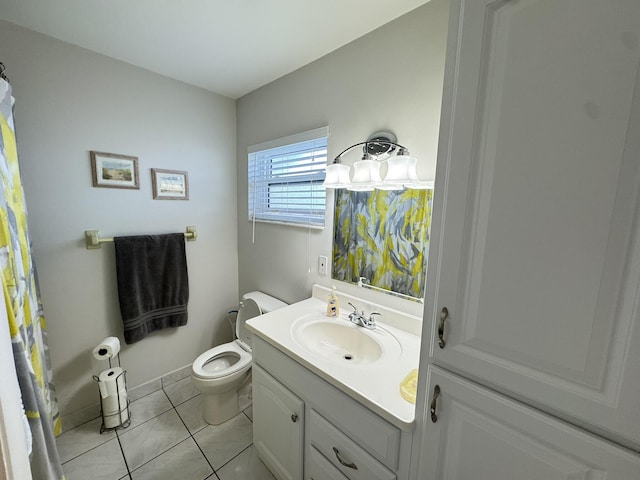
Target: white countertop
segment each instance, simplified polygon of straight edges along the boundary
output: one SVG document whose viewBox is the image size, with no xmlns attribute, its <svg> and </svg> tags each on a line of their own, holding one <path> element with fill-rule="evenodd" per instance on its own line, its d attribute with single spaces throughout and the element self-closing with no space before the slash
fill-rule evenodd
<svg viewBox="0 0 640 480">
<path fill-rule="evenodd" d="M 250 331 L 354 399 L 399 428 L 406 430 L 413 430 L 415 415 L 415 405 L 405 400 L 400 394 L 400 383 L 419 363 L 420 338 L 399 328 L 387 325 L 384 321 L 385 313 L 376 318 L 377 327 L 394 335 L 401 345 L 400 357 L 394 361 L 384 361 L 384 358 L 371 364 L 353 365 L 332 361 L 312 352 L 298 343 L 291 335 L 292 325 L 298 318 L 311 313 L 326 315 L 327 301 L 314 298 L 310 298 L 286 307 L 248 320 L 247 326 Z M 345 304 L 341 304 L 341 319 L 350 324 L 347 315 L 352 309 Z M 353 302 L 360 308 L 357 299 Z"/>
</svg>

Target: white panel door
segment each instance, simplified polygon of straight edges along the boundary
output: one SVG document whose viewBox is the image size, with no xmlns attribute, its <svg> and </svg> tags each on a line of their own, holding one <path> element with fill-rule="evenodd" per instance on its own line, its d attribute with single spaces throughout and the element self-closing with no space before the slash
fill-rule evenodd
<svg viewBox="0 0 640 480">
<path fill-rule="evenodd" d="M 640 162 L 640 0 L 453 0 L 436 187 L 425 318 L 431 318 L 434 340 L 430 350 L 435 362 L 632 447 L 640 447 L 640 325 L 638 307 L 640 280 L 639 214 Z M 448 311 L 442 330 L 442 342 L 437 337 L 444 309 Z"/>
<path fill-rule="evenodd" d="M 434 417 L 425 424 L 419 478 L 435 480 L 629 480 L 640 478 L 640 456 L 514 401 L 431 365 L 428 374 L 429 397 Z M 438 388 L 440 392 L 435 401 L 433 392 Z"/>
<path fill-rule="evenodd" d="M 278 480 L 298 480 L 302 478 L 303 458 L 304 403 L 264 370 L 253 363 L 253 414 L 254 444 L 262 461 L 266 464 Z"/>
</svg>

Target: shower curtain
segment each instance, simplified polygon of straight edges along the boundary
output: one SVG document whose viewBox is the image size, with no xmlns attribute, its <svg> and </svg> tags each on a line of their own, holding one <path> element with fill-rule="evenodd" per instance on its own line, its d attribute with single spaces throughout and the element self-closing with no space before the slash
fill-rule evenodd
<svg viewBox="0 0 640 480">
<path fill-rule="evenodd" d="M 54 437 L 61 432 L 61 424 L 52 377 L 47 341 L 45 320 L 43 316 L 35 270 L 32 259 L 27 223 L 27 214 L 23 190 L 19 172 L 13 114 L 13 98 L 10 84 L 0 77 L 0 263 L 3 291 L 6 304 L 14 358 L 25 414 L 25 427 L 29 443 L 31 472 L 34 480 L 64 479 Z"/>
<path fill-rule="evenodd" d="M 428 256 L 429 234 L 431 220 L 432 190 L 407 190 L 401 191 L 376 190 L 372 192 L 363 192 L 343 190 L 336 190 L 334 221 L 333 266 L 333 278 L 356 284 L 361 276 L 366 278 L 368 284 L 415 298 L 421 298 L 424 294 L 426 279 L 426 260 Z"/>
</svg>

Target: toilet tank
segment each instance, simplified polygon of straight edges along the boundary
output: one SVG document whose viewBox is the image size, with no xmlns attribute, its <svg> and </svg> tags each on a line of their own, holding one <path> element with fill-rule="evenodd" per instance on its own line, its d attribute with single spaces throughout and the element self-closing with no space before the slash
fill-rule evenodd
<svg viewBox="0 0 640 480">
<path fill-rule="evenodd" d="M 241 301 L 236 323 L 236 335 L 239 341 L 242 342 L 244 348 L 251 350 L 251 339 L 252 335 L 246 327 L 246 321 L 259 315 L 271 312 L 289 305 L 281 300 L 259 291 L 253 291 L 244 294 Z"/>
</svg>

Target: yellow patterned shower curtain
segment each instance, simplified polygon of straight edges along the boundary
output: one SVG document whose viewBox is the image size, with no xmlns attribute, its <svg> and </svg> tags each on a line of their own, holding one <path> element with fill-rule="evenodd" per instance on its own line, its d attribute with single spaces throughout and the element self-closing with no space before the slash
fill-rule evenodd
<svg viewBox="0 0 640 480">
<path fill-rule="evenodd" d="M 64 479 L 54 437 L 62 430 L 52 378 L 46 332 L 46 325 L 42 310 L 35 271 L 32 259 L 27 222 L 27 213 L 19 169 L 13 115 L 13 99 L 10 84 L 0 77 L 0 263 L 3 291 L 6 305 L 16 370 L 21 391 L 25 414 L 29 428 L 28 432 L 31 470 L 34 479 Z"/>
<path fill-rule="evenodd" d="M 332 274 L 335 279 L 357 284 L 360 277 L 364 277 L 367 283 L 379 288 L 416 298 L 423 297 L 425 287 L 433 190 L 412 190 L 408 189 L 403 191 L 376 190 L 372 192 L 363 192 L 343 190 L 336 190 L 335 199 L 333 258 Z"/>
</svg>

